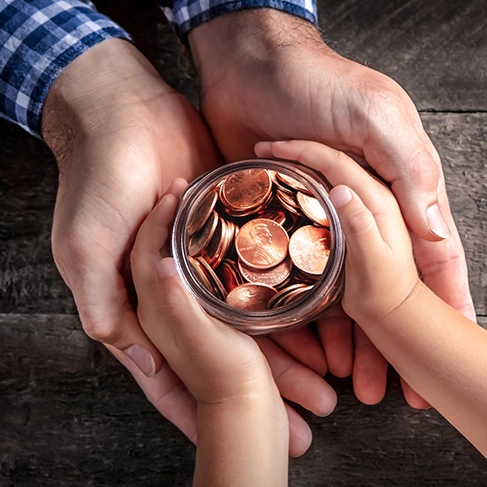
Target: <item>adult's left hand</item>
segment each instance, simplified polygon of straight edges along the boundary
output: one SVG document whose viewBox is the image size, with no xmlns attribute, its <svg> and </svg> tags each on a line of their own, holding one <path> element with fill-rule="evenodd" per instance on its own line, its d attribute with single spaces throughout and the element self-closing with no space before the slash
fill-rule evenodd
<svg viewBox="0 0 487 487">
<path fill-rule="evenodd" d="M 469 289 L 464 251 L 449 208 L 439 156 L 423 128 L 416 108 L 404 90 L 390 78 L 338 55 L 326 46 L 315 27 L 306 21 L 280 11 L 262 8 L 225 14 L 200 25 L 189 33 L 189 41 L 201 79 L 201 110 L 225 159 L 231 161 L 254 156 L 253 145 L 260 140 L 308 139 L 318 141 L 348 153 L 369 165 L 384 179 L 389 182 L 413 236 L 415 257 L 424 281 L 444 300 L 471 318 L 475 316 Z M 353 371 L 355 393 L 362 402 L 372 404 L 380 401 L 385 394 L 387 363 L 357 326 L 353 340 L 351 322 L 339 308 L 319 324 L 319 332 L 325 349 L 329 370 L 336 376 L 348 376 Z M 304 353 L 297 339 L 301 333 L 310 333 L 305 330 L 293 332 L 292 340 L 276 337 L 276 341 L 296 356 Z M 414 407 L 428 407 L 426 403 L 403 383 L 406 400 Z M 270 156 L 261 146 L 260 156 Z M 353 359 L 352 340 L 355 347 L 355 355 Z"/>
</svg>

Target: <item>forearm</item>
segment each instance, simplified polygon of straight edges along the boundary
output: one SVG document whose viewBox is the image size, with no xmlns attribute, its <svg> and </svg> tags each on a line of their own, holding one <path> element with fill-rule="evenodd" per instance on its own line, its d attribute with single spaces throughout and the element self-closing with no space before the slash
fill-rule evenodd
<svg viewBox="0 0 487 487">
<path fill-rule="evenodd" d="M 372 341 L 408 384 L 443 415 L 450 422 L 476 447 L 487 457 L 487 389 L 484 382 L 487 375 L 487 331 L 463 316 L 441 300 L 425 286 L 421 284 L 402 306 L 378 322 L 364 320 L 359 322 Z"/>
<path fill-rule="evenodd" d="M 288 444 L 289 436 L 287 415 L 282 401 L 273 384 L 268 392 L 252 395 L 246 395 L 223 403 L 198 405 L 198 430 L 197 451 L 194 484 L 197 487 L 230 486 L 235 487 L 285 487 L 288 481 Z"/>
<path fill-rule="evenodd" d="M 16 0 L 10 1 L 0 0 L 0 12 L 4 21 L 0 26 L 0 84 L 4 87 L 0 91 L 0 115 L 21 126 L 35 135 L 40 135 L 40 115 L 45 98 L 52 84 L 65 67 L 87 50 L 100 42 L 115 37 L 130 38 L 126 32 L 109 19 L 77 0 Z"/>
</svg>

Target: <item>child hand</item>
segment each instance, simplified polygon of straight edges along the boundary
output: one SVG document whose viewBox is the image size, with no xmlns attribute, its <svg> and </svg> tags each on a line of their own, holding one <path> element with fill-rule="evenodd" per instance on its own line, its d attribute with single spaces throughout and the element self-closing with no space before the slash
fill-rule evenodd
<svg viewBox="0 0 487 487">
<path fill-rule="evenodd" d="M 256 146 L 256 150 L 261 154 L 268 151 L 275 157 L 298 161 L 321 172 L 334 187 L 330 193 L 330 197 L 337 210 L 345 236 L 347 245 L 345 290 L 342 305 L 346 313 L 359 323 L 372 321 L 377 322 L 392 312 L 404 302 L 421 282 L 419 278 L 412 254 L 411 240 L 398 205 L 391 191 L 348 156 L 341 152 L 315 142 L 294 140 L 289 142 L 261 143 Z"/>
<path fill-rule="evenodd" d="M 161 258 L 160 250 L 166 242 L 177 201 L 176 195 L 167 194 L 149 215 L 140 228 L 131 257 L 133 276 L 138 298 L 137 312 L 142 327 L 151 340 L 161 352 L 175 372 L 182 380 L 198 402 L 224 401 L 242 394 L 258 393 L 271 387 L 276 389 L 269 367 L 255 340 L 208 316 L 192 296 L 187 292 L 177 274 L 173 259 L 169 257 Z"/>
</svg>

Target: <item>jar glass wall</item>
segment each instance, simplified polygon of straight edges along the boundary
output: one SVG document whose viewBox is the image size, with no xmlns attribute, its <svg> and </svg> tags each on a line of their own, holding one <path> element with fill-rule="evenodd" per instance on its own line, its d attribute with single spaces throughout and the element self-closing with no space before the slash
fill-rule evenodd
<svg viewBox="0 0 487 487">
<path fill-rule="evenodd" d="M 344 239 L 337 214 L 328 197 L 330 185 L 321 174 L 299 163 L 267 159 L 250 159 L 224 165 L 194 181 L 181 195 L 173 226 L 171 244 L 177 270 L 185 285 L 207 312 L 225 323 L 249 334 L 266 334 L 284 330 L 310 322 L 324 312 L 341 298 L 345 249 Z"/>
</svg>

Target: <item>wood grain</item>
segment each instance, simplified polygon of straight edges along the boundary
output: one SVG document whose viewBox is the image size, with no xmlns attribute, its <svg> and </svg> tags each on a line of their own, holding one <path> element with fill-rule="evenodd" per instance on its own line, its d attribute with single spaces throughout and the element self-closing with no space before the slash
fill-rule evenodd
<svg viewBox="0 0 487 487">
<path fill-rule="evenodd" d="M 57 168 L 43 142 L 0 120 L 0 432 L 0 486 L 30 487 L 59 486 L 190 486 L 195 449 L 179 431 L 157 413 L 122 366 L 102 346 L 85 337 L 70 293 L 58 274 L 50 251 L 50 232 L 57 185 Z M 484 0 L 389 1 L 319 0 L 320 22 L 324 37 L 335 50 L 394 77 L 411 95 L 421 111 L 422 120 L 442 158 L 451 205 L 469 262 L 470 283 L 480 325 L 487 328 L 487 13 Z M 381 404 L 370 408 L 355 400 L 350 379 L 328 378 L 339 394 L 339 405 L 331 416 L 321 419 L 302 411 L 314 434 L 313 446 L 305 456 L 291 461 L 290 485 L 297 487 L 334 486 L 399 486 L 470 487 L 487 485 L 484 458 L 435 411 L 415 411 L 405 404 L 396 375 L 391 371 L 387 396 Z M 103 0 L 98 6 L 131 30 L 142 50 L 150 57 L 161 74 L 196 104 L 198 100 L 198 82 L 189 53 L 176 38 L 150 0 Z"/>
</svg>

